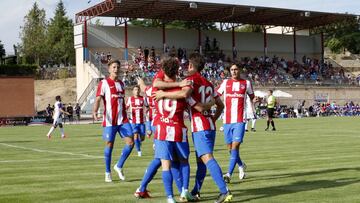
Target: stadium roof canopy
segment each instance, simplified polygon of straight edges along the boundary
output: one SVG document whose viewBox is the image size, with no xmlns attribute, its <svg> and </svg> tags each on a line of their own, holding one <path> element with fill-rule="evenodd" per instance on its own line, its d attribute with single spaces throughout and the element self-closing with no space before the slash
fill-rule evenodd
<svg viewBox="0 0 360 203">
<path fill-rule="evenodd" d="M 197 2 L 166 0 L 106 0 L 98 4 L 76 14 L 76 22 L 80 23 L 97 16 L 102 17 L 138 18 L 151 19 L 157 19 L 166 22 L 177 20 L 187 21 L 208 22 L 236 23 L 240 24 L 263 25 L 294 27 L 304 29 L 314 28 L 336 23 L 342 23 L 357 16 L 356 15 L 298 10 L 275 8 L 254 6 L 225 4 L 217 3 Z"/>
</svg>

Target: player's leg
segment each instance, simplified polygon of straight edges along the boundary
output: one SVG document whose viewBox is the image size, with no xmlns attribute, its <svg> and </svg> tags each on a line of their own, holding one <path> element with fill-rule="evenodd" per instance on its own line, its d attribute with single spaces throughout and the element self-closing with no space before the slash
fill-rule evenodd
<svg viewBox="0 0 360 203">
<path fill-rule="evenodd" d="M 131 126 L 129 123 L 125 123 L 125 124 L 120 125 L 118 131 L 120 135 L 123 139 L 125 141 L 125 145 L 123 149 L 120 157 L 117 163 L 114 167 L 114 171 L 115 169 L 119 176 L 119 177 L 121 180 L 125 180 L 125 177 L 123 173 L 123 167 L 125 163 L 125 162 L 131 153 L 132 150 L 134 146 L 133 133 Z"/>
<path fill-rule="evenodd" d="M 200 198 L 200 192 L 204 179 L 205 179 L 207 170 L 206 171 L 206 166 L 202 160 L 196 155 L 197 163 L 197 168 L 196 173 L 194 186 L 191 192 L 192 196 L 197 200 L 201 199 Z M 195 154 L 197 154 L 196 152 L 195 150 Z"/>
<path fill-rule="evenodd" d="M 141 154 L 141 145 L 140 138 L 140 134 L 139 130 L 140 132 L 139 125 L 137 124 L 131 124 L 133 131 L 134 135 L 134 139 L 135 147 L 138 153 L 138 155 Z"/>
<path fill-rule="evenodd" d="M 234 153 L 236 154 L 238 154 L 238 158 L 237 163 L 239 167 L 239 179 L 241 180 L 245 178 L 245 172 L 246 166 L 244 162 L 242 161 L 240 153 L 240 147 L 243 140 L 245 134 L 243 125 L 245 124 L 241 123 L 237 123 L 235 128 L 233 132 L 234 132 L 234 135 L 233 140 L 231 154 L 235 157 Z M 238 152 L 236 153 L 234 152 L 235 149 Z"/>
<path fill-rule="evenodd" d="M 267 110 L 267 126 L 265 130 L 266 132 L 269 128 L 271 117 L 270 113 L 271 115 L 271 111 L 268 107 Z"/>
<path fill-rule="evenodd" d="M 182 189 L 180 197 L 180 198 L 183 202 L 184 200 L 191 201 L 194 199 L 190 192 L 188 190 L 189 186 L 190 174 L 190 167 L 188 159 L 190 151 L 189 148 L 189 143 L 187 142 L 176 142 L 175 152 L 180 161 L 180 170 L 182 178 Z"/>
<path fill-rule="evenodd" d="M 194 134 L 194 146 L 195 146 L 197 151 L 198 151 L 197 155 L 201 158 L 202 162 L 206 165 L 206 167 L 209 171 L 211 176 L 218 187 L 220 191 L 220 194 L 225 194 L 229 192 L 227 188 L 226 184 L 222 176 L 222 171 L 219 165 L 215 159 L 213 155 L 213 151 L 215 142 L 215 131 L 204 131 Z"/>
<path fill-rule="evenodd" d="M 245 131 L 248 132 L 248 126 L 250 119 L 246 119 L 245 126 Z"/>
<path fill-rule="evenodd" d="M 199 200 L 200 198 L 200 192 L 204 179 L 205 179 L 207 170 L 206 171 L 206 166 L 202 159 L 200 158 L 202 154 L 202 143 L 204 139 L 203 137 L 204 131 L 199 131 L 201 132 L 196 132 L 192 133 L 192 138 L 195 150 L 195 154 L 197 163 L 197 167 L 195 179 L 195 183 L 193 188 L 191 192 L 195 199 Z M 200 151 L 199 153 L 196 151 Z M 199 154 L 200 152 L 200 156 Z"/>
<path fill-rule="evenodd" d="M 158 169 L 161 165 L 161 160 L 158 158 L 154 158 L 150 163 L 146 170 L 145 171 L 144 175 L 139 188 L 138 188 L 134 194 L 135 197 L 140 198 L 149 198 L 151 197 L 148 190 L 147 191 L 147 186 L 151 181 L 157 172 Z M 157 139 L 154 139 L 154 146 L 156 145 Z"/>
<path fill-rule="evenodd" d="M 224 124 L 224 136 L 225 144 L 227 145 L 229 152 L 230 155 L 229 164 L 232 162 L 231 156 L 232 142 L 233 129 L 232 128 L 233 124 Z M 223 177 L 226 183 L 230 183 L 231 178 L 230 175 L 231 174 L 226 173 Z"/>
<path fill-rule="evenodd" d="M 145 139 L 145 124 L 138 124 L 138 130 L 139 128 L 138 135 L 139 147 L 140 150 L 138 150 L 138 156 L 142 156 L 141 145 L 142 143 Z"/>
<path fill-rule="evenodd" d="M 59 129 L 61 133 L 61 137 L 62 139 L 66 138 L 63 126 L 63 124 L 61 122 L 57 125 L 59 125 Z"/>
<path fill-rule="evenodd" d="M 171 160 L 173 159 L 173 155 L 174 143 L 172 142 L 158 140 L 155 145 L 155 158 L 161 159 L 162 173 L 162 178 L 166 195 L 167 197 L 167 202 L 170 203 L 175 203 L 172 184 L 173 180 L 173 178 L 170 170 L 171 166 Z"/>
<path fill-rule="evenodd" d="M 154 158 L 150 163 L 146 170 L 145 171 L 144 175 L 139 188 L 137 190 L 134 195 L 138 198 L 148 198 L 150 197 L 149 193 L 147 189 L 148 184 L 149 184 L 157 172 L 158 169 L 161 165 L 161 160 L 157 158 Z"/>
<path fill-rule="evenodd" d="M 174 157 L 174 160 L 171 161 L 171 170 L 170 168 L 173 178 L 173 179 L 178 190 L 179 194 L 181 194 L 183 186 L 183 177 L 181 171 L 181 167 L 180 162 L 177 157 Z"/>
<path fill-rule="evenodd" d="M 252 122 L 251 131 L 254 132 L 257 130 L 255 128 L 257 119 L 255 117 L 251 119 Z"/>
<path fill-rule="evenodd" d="M 151 124 L 151 121 L 146 121 L 145 126 L 146 124 L 146 133 L 147 137 L 149 137 L 150 138 L 154 131 L 153 132 L 153 128 Z"/>
<path fill-rule="evenodd" d="M 224 178 L 226 182 L 230 182 L 230 177 L 231 177 L 236 164 L 240 165 L 239 166 L 239 170 L 244 169 L 245 166 L 242 161 L 240 157 L 240 151 L 239 153 L 240 144 L 242 143 L 245 132 L 245 124 L 243 123 L 234 123 L 236 124 L 232 124 L 231 133 L 232 131 L 232 140 L 231 145 L 230 158 L 228 170 L 228 171 L 225 178 L 225 175 Z M 246 175 L 242 174 L 240 179 L 244 178 L 244 176 Z"/>
<path fill-rule="evenodd" d="M 276 130 L 273 118 L 274 116 L 274 109 L 272 109 L 270 121 L 272 128 L 273 131 L 277 131 Z"/>
<path fill-rule="evenodd" d="M 116 126 L 110 126 L 108 127 L 104 127 L 103 132 L 103 139 L 106 143 L 104 150 L 105 171 L 105 182 L 112 182 L 111 173 L 111 168 L 110 170 L 112 153 L 113 148 L 113 144 L 115 140 L 116 133 L 117 131 Z"/>
<path fill-rule="evenodd" d="M 50 129 L 47 134 L 48 139 L 51 139 L 51 135 L 56 128 L 58 124 L 57 121 L 57 119 L 54 119 L 52 127 Z"/>
</svg>

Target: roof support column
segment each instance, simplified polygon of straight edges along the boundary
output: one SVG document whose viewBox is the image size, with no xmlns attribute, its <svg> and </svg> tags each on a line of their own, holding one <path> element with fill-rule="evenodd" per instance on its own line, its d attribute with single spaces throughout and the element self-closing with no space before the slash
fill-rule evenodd
<svg viewBox="0 0 360 203">
<path fill-rule="evenodd" d="M 235 28 L 236 27 L 232 26 L 232 46 L 233 60 L 235 60 L 237 56 L 237 53 L 235 39 Z"/>
<path fill-rule="evenodd" d="M 163 49 L 163 53 L 167 52 L 166 51 L 166 34 L 165 30 L 166 32 L 165 27 L 165 23 L 162 23 L 162 35 Z"/>
<path fill-rule="evenodd" d="M 125 39 L 124 42 L 125 40 L 124 46 L 125 44 L 124 54 L 124 58 L 127 62 L 128 60 L 128 25 L 127 20 L 125 20 L 124 25 L 124 33 L 125 31 L 124 35 Z"/>
<path fill-rule="evenodd" d="M 89 59 L 88 42 L 88 35 L 87 20 L 85 20 L 84 23 L 84 42 L 83 57 L 85 61 L 88 61 Z"/>
<path fill-rule="evenodd" d="M 293 28 L 293 55 L 294 61 L 297 60 L 297 54 L 296 39 L 296 30 L 297 29 Z"/>
<path fill-rule="evenodd" d="M 267 55 L 267 31 L 265 25 L 263 28 L 263 33 L 264 41 L 263 39 L 264 49 L 264 57 L 268 56 Z"/>
<path fill-rule="evenodd" d="M 324 62 L 324 34 L 322 31 L 320 35 L 321 39 L 321 64 L 325 63 Z"/>
<path fill-rule="evenodd" d="M 198 43 L 199 53 L 202 54 L 202 46 L 201 41 L 202 43 L 201 34 L 201 29 L 199 25 L 198 30 Z"/>
</svg>

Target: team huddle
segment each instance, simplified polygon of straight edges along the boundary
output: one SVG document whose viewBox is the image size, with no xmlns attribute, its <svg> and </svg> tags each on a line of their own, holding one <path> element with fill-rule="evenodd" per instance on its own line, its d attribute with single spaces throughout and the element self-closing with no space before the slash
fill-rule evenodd
<svg viewBox="0 0 360 203">
<path fill-rule="evenodd" d="M 166 57 L 162 59 L 162 69 L 158 72 L 150 86 L 146 86 L 142 79 L 138 79 L 138 85 L 134 87 L 132 96 L 125 100 L 125 90 L 124 83 L 118 79 L 120 72 L 120 61 L 110 61 L 108 67 L 110 75 L 99 83 L 97 90 L 93 114 L 94 119 L 98 119 L 97 113 L 102 99 L 104 104 L 103 127 L 103 139 L 107 142 L 104 150 L 105 166 L 105 182 L 111 182 L 111 156 L 116 134 L 120 135 L 126 143 L 116 165 L 113 167 L 121 180 L 125 180 L 123 167 L 135 144 L 139 156 L 141 156 L 141 143 L 147 134 L 150 137 L 154 133 L 154 158 L 150 163 L 139 186 L 133 194 L 138 198 L 150 198 L 147 187 L 159 168 L 162 167 L 162 178 L 167 202 L 176 202 L 172 185 L 174 180 L 180 195 L 180 201 L 195 201 L 200 199 L 200 193 L 207 169 L 220 192 L 215 202 L 231 202 L 233 196 L 227 185 L 230 181 L 236 165 L 239 167 L 239 178 L 244 179 L 246 165 L 240 158 L 239 149 L 244 137 L 246 116 L 245 110 L 247 96 L 252 102 L 254 95 L 250 81 L 240 78 L 240 68 L 235 64 L 230 67 L 231 78 L 225 79 L 217 90 L 209 81 L 200 74 L 204 66 L 204 59 L 198 54 L 193 54 L 189 56 L 188 74 L 187 78 L 181 81 L 177 81 L 179 62 L 176 58 Z M 221 115 L 224 110 L 224 127 L 225 141 L 228 147 L 230 154 L 228 170 L 224 175 L 219 165 L 213 155 L 215 141 L 216 121 Z M 184 122 L 184 111 L 188 111 L 191 122 L 191 133 L 197 160 L 197 168 L 194 187 L 189 190 L 190 174 L 189 156 L 190 152 L 187 128 Z M 210 109 L 216 105 L 216 112 L 211 114 Z M 130 117 L 127 116 L 126 109 L 130 109 Z M 147 107 L 144 115 L 143 106 Z M 140 96 L 140 92 L 144 93 L 144 97 Z M 224 103 L 220 100 L 223 95 Z"/>
</svg>

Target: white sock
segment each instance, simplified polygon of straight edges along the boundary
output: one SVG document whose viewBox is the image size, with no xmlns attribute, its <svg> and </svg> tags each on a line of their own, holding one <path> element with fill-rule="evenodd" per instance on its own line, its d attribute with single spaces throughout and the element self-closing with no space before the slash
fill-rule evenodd
<svg viewBox="0 0 360 203">
<path fill-rule="evenodd" d="M 56 129 L 52 126 L 49 131 L 47 135 L 48 137 L 52 134 L 51 133 Z"/>
<path fill-rule="evenodd" d="M 245 130 L 247 130 L 248 125 L 248 121 L 246 121 L 245 124 Z"/>
<path fill-rule="evenodd" d="M 252 128 L 255 129 L 256 120 L 258 119 L 252 119 Z"/>
<path fill-rule="evenodd" d="M 64 131 L 64 129 L 62 128 L 60 128 L 61 135 L 62 137 L 65 136 Z"/>
</svg>

